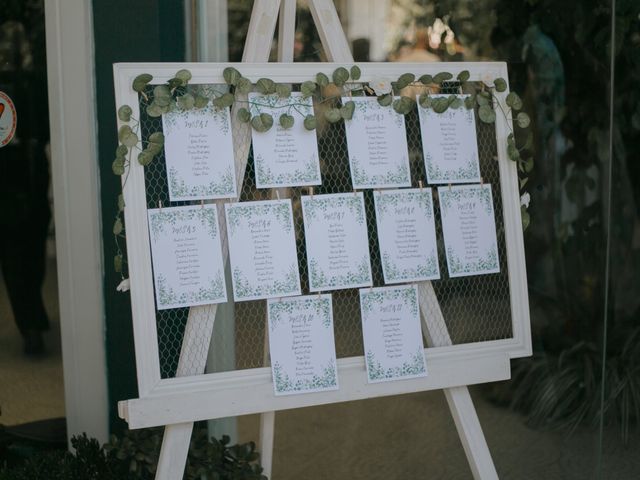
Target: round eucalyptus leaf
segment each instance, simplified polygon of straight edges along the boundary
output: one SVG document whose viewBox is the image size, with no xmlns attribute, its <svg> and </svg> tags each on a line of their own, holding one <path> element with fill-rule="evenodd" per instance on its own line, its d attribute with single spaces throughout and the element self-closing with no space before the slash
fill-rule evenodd
<svg viewBox="0 0 640 480">
<path fill-rule="evenodd" d="M 509 133 L 508 137 L 507 138 L 507 145 L 516 147 L 514 146 L 516 145 L 515 140 L 513 133 Z"/>
<path fill-rule="evenodd" d="M 361 69 L 357 66 L 355 65 L 350 68 L 350 75 L 351 79 L 356 81 L 360 79 L 361 75 Z"/>
<path fill-rule="evenodd" d="M 123 259 L 123 255 L 118 255 L 114 256 L 114 269 L 116 273 L 118 273 L 122 272 Z"/>
<path fill-rule="evenodd" d="M 264 94 L 270 94 L 275 92 L 276 86 L 275 82 L 273 80 L 266 78 L 260 78 L 256 83 L 256 88 L 259 93 Z"/>
<path fill-rule="evenodd" d="M 149 142 L 146 147 L 145 151 L 147 151 L 154 156 L 159 154 L 162 150 L 163 145 L 158 143 Z"/>
<path fill-rule="evenodd" d="M 171 98 L 171 89 L 166 85 L 158 85 L 154 87 L 153 92 L 154 99 L 167 98 Z"/>
<path fill-rule="evenodd" d="M 160 97 L 155 97 L 152 102 L 152 104 L 154 104 L 163 109 L 167 107 L 171 104 L 173 100 L 171 96 L 167 96 L 167 97 L 162 96 Z"/>
<path fill-rule="evenodd" d="M 518 150 L 515 145 L 516 144 L 509 144 L 507 148 L 507 152 L 510 159 L 513 161 L 517 162 L 521 158 Z"/>
<path fill-rule="evenodd" d="M 528 211 L 526 210 L 525 205 L 521 206 L 521 214 L 522 224 L 523 230 L 526 230 L 530 224 L 530 215 Z"/>
<path fill-rule="evenodd" d="M 250 121 L 251 121 L 251 114 L 248 109 L 247 109 L 243 107 L 243 108 L 238 109 L 237 114 L 237 119 L 242 123 L 246 123 Z"/>
<path fill-rule="evenodd" d="M 326 87 L 329 83 L 330 81 L 327 75 L 321 72 L 318 72 L 316 76 L 316 82 L 321 88 Z"/>
<path fill-rule="evenodd" d="M 339 122 L 342 118 L 340 110 L 337 108 L 332 108 L 325 111 L 324 114 L 325 119 L 330 123 L 335 123 Z"/>
<path fill-rule="evenodd" d="M 175 74 L 175 78 L 181 80 L 182 84 L 182 85 L 186 85 L 191 79 L 192 75 L 190 71 L 186 69 L 181 69 Z"/>
<path fill-rule="evenodd" d="M 112 170 L 114 174 L 120 176 L 124 174 L 125 170 L 124 163 L 124 159 L 122 158 L 116 158 L 112 163 Z"/>
<path fill-rule="evenodd" d="M 514 92 L 510 92 L 507 96 L 505 102 L 506 100 L 506 104 L 514 110 L 519 110 L 523 107 L 522 101 L 518 94 Z"/>
<path fill-rule="evenodd" d="M 120 212 L 124 210 L 125 206 L 125 203 L 124 198 L 122 194 L 119 194 L 118 197 L 117 201 L 118 209 Z"/>
<path fill-rule="evenodd" d="M 415 81 L 415 75 L 411 73 L 406 73 L 401 75 L 398 79 L 396 83 L 396 87 L 399 91 L 400 90 L 404 88 L 410 84 Z"/>
<path fill-rule="evenodd" d="M 154 132 L 149 136 L 148 141 L 151 143 L 159 144 L 160 145 L 164 145 L 164 141 L 165 139 L 164 134 L 161 132 Z"/>
<path fill-rule="evenodd" d="M 129 150 L 125 145 L 118 145 L 118 147 L 116 149 L 116 158 L 122 158 L 124 159 L 127 154 Z"/>
<path fill-rule="evenodd" d="M 316 89 L 316 83 L 312 81 L 306 81 L 301 84 L 300 89 L 300 90 L 304 97 L 309 97 L 313 95 Z"/>
<path fill-rule="evenodd" d="M 294 117 L 289 114 L 285 113 L 280 115 L 279 120 L 281 127 L 285 129 L 289 129 L 293 127 L 294 123 Z"/>
<path fill-rule="evenodd" d="M 212 100 L 212 105 L 219 109 L 226 108 L 230 107 L 233 103 L 235 99 L 233 94 L 227 92 L 220 96 Z"/>
<path fill-rule="evenodd" d="M 175 89 L 178 87 L 182 86 L 183 84 L 182 80 L 178 78 L 173 78 L 168 81 L 168 85 L 169 89 L 173 91 Z"/>
<path fill-rule="evenodd" d="M 118 140 L 122 143 L 123 143 L 123 139 L 131 133 L 132 133 L 132 128 L 128 125 L 124 125 L 119 128 L 118 133 Z"/>
<path fill-rule="evenodd" d="M 476 101 L 476 95 L 472 94 L 466 97 L 465 96 L 464 102 L 465 108 L 469 110 L 473 109 Z"/>
<path fill-rule="evenodd" d="M 352 101 L 348 101 L 341 107 L 340 111 L 341 115 L 344 120 L 352 120 L 355 109 L 355 102 Z"/>
<path fill-rule="evenodd" d="M 251 124 L 254 129 L 259 132 L 266 132 L 272 127 L 273 123 L 273 118 L 270 114 L 264 113 L 254 116 L 251 120 Z"/>
<path fill-rule="evenodd" d="M 506 91 L 507 87 L 507 85 L 506 81 L 502 78 L 496 78 L 494 81 L 494 86 L 497 92 L 502 92 Z"/>
<path fill-rule="evenodd" d="M 527 137 L 523 146 L 522 145 L 522 149 L 527 150 L 531 150 L 533 146 L 533 142 L 534 138 L 533 139 L 533 134 L 530 130 L 527 135 Z"/>
<path fill-rule="evenodd" d="M 150 151 L 147 150 L 141 151 L 138 156 L 138 163 L 143 166 L 149 165 L 153 159 L 153 155 Z"/>
<path fill-rule="evenodd" d="M 342 86 L 348 81 L 349 77 L 349 72 L 346 68 L 342 67 L 339 67 L 334 71 L 332 76 L 333 82 L 336 86 L 340 87 Z"/>
<path fill-rule="evenodd" d="M 238 81 L 242 76 L 238 70 L 232 67 L 228 67 L 223 70 L 223 77 L 225 81 L 228 85 L 236 85 Z"/>
<path fill-rule="evenodd" d="M 414 103 L 413 99 L 409 97 L 405 96 L 401 96 L 400 98 L 393 101 L 393 107 L 396 112 L 400 114 L 405 115 L 409 113 L 413 109 Z"/>
<path fill-rule="evenodd" d="M 122 144 L 130 148 L 135 146 L 138 142 L 138 136 L 134 133 L 132 132 L 127 135 L 121 140 Z"/>
<path fill-rule="evenodd" d="M 313 115 L 307 115 L 305 118 L 303 123 L 306 130 L 313 130 L 315 129 L 317 125 L 317 121 L 315 116 Z"/>
<path fill-rule="evenodd" d="M 445 81 L 450 80 L 453 76 L 451 73 L 447 72 L 440 72 L 433 77 L 433 82 L 437 84 L 440 84 Z"/>
<path fill-rule="evenodd" d="M 241 77 L 237 82 L 235 88 L 236 88 L 236 92 L 242 94 L 247 94 L 251 91 L 253 86 L 250 80 L 244 77 Z"/>
<path fill-rule="evenodd" d="M 463 105 L 463 99 L 459 96 L 455 95 L 451 96 L 453 97 L 450 102 L 450 107 L 454 109 L 458 109 L 462 107 Z"/>
<path fill-rule="evenodd" d="M 527 128 L 530 124 L 530 119 L 529 115 L 524 112 L 519 112 L 516 118 L 516 122 L 519 127 L 525 129 L 523 128 Z"/>
<path fill-rule="evenodd" d="M 195 105 L 195 99 L 192 94 L 188 93 L 185 94 L 177 98 L 177 104 L 180 109 L 185 110 L 192 110 Z"/>
<path fill-rule="evenodd" d="M 277 95 L 281 98 L 286 98 L 290 97 L 291 93 L 291 87 L 287 84 L 277 84 L 276 87 L 276 91 Z"/>
<path fill-rule="evenodd" d="M 532 170 L 534 166 L 534 161 L 533 157 L 530 157 L 526 159 L 524 163 L 524 169 L 526 173 L 530 173 Z"/>
<path fill-rule="evenodd" d="M 133 80 L 132 85 L 132 89 L 137 92 L 142 92 L 145 88 L 148 83 L 153 79 L 152 75 L 145 73 L 139 75 Z"/>
<path fill-rule="evenodd" d="M 123 122 L 129 122 L 131 117 L 132 111 L 131 107 L 127 105 L 122 105 L 118 110 L 117 114 L 119 119 Z"/>
<path fill-rule="evenodd" d="M 479 117 L 482 122 L 490 124 L 495 122 L 496 116 L 494 110 L 488 105 L 483 105 L 479 107 L 478 113 Z"/>
<path fill-rule="evenodd" d="M 201 109 L 207 106 L 209 102 L 209 98 L 203 95 L 197 94 L 195 97 L 195 108 Z"/>
<path fill-rule="evenodd" d="M 422 108 L 427 108 L 431 107 L 432 103 L 432 99 L 428 94 L 424 93 L 420 95 L 419 99 L 419 103 Z"/>
<path fill-rule="evenodd" d="M 461 82 L 466 82 L 469 80 L 470 76 L 470 72 L 467 70 L 462 70 L 457 76 L 457 80 L 458 80 Z"/>
<path fill-rule="evenodd" d="M 163 114 L 163 110 L 157 103 L 153 102 L 152 104 L 148 105 L 146 109 L 147 115 L 154 118 L 159 117 Z"/>
<path fill-rule="evenodd" d="M 115 235 L 119 235 L 123 230 L 123 225 L 121 220 L 118 216 L 115 221 L 113 227 L 113 234 Z"/>
<path fill-rule="evenodd" d="M 378 103 L 382 106 L 390 106 L 393 101 L 393 96 L 390 94 L 384 94 L 382 95 L 377 97 L 377 99 Z"/>
<path fill-rule="evenodd" d="M 420 82 L 425 85 L 428 85 L 433 83 L 433 78 L 431 75 L 427 74 L 423 75 L 419 78 L 419 80 Z"/>
<path fill-rule="evenodd" d="M 432 107 L 434 111 L 435 112 L 439 114 L 440 114 L 446 111 L 449 107 L 449 103 L 447 98 L 443 97 L 438 97 L 432 100 Z"/>
</svg>

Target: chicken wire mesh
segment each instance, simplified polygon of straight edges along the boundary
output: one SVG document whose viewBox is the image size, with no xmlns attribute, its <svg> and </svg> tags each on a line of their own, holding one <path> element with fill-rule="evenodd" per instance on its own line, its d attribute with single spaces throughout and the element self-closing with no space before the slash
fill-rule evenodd
<svg viewBox="0 0 640 480">
<path fill-rule="evenodd" d="M 232 290 L 227 273 L 228 304 L 218 305 L 215 324 L 211 319 L 212 307 L 179 308 L 156 311 L 161 377 L 165 378 L 201 372 L 208 356 L 207 371 L 225 371 L 260 367 L 266 364 L 265 347 L 266 300 L 232 303 Z M 478 148 L 482 180 L 492 185 L 501 273 L 450 279 L 447 272 L 439 205 L 435 185 L 433 190 L 437 240 L 441 279 L 432 282 L 448 331 L 430 332 L 435 344 L 447 344 L 447 334 L 454 345 L 508 338 L 512 337 L 509 281 L 506 260 L 506 248 L 494 125 L 488 125 L 476 119 Z M 318 121 L 317 135 L 323 185 L 314 187 L 315 194 L 348 192 L 352 190 L 344 123 L 330 124 L 322 121 L 322 113 L 315 104 Z M 338 358 L 363 355 L 363 349 L 358 289 L 332 291 L 336 350 Z M 169 202 L 166 167 L 163 151 L 145 170 L 147 208 L 156 208 L 161 201 L 163 207 L 186 205 L 194 202 Z M 279 191 L 282 198 L 292 198 L 296 243 L 303 295 L 309 293 L 304 229 L 300 201 L 300 196 L 308 194 L 308 187 L 290 187 Z M 416 188 L 421 180 L 427 187 L 417 107 L 405 117 L 412 183 Z M 239 201 L 263 200 L 273 198 L 272 189 L 256 189 L 252 149 L 234 127 L 234 149 L 249 149 Z M 364 190 L 374 287 L 384 285 L 379 249 L 372 190 Z M 162 131 L 162 118 L 147 116 L 146 101 L 140 98 L 140 132 L 144 142 L 152 132 Z M 447 87 L 453 94 L 459 89 L 453 84 Z M 187 340 L 180 360 L 183 339 Z M 191 331 L 185 335 L 186 324 Z M 209 345 L 212 329 L 214 338 Z M 441 93 L 449 93 L 445 87 Z"/>
</svg>

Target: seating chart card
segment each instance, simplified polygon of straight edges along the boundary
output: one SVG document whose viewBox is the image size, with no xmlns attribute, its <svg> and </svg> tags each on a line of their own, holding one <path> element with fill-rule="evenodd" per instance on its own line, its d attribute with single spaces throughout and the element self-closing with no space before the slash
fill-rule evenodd
<svg viewBox="0 0 640 480">
<path fill-rule="evenodd" d="M 164 144 L 170 201 L 230 198 L 237 197 L 233 145 L 229 108 L 217 109 L 210 105 L 204 108 L 188 110 L 175 110 L 162 116 L 163 130 L 165 138 Z"/>
<path fill-rule="evenodd" d="M 234 297 L 236 301 L 242 301 L 300 295 L 301 291 L 293 224 L 291 200 L 287 199 L 279 200 L 235 203 L 225 204 Z"/>
<path fill-rule="evenodd" d="M 157 310 L 227 302 L 227 296 L 224 275 L 224 264 L 222 259 L 218 220 L 215 205 L 178 207 L 148 210 L 148 217 Z"/>
<path fill-rule="evenodd" d="M 261 188 L 271 188 L 293 186 L 321 185 L 321 178 L 317 143 L 316 130 L 307 130 L 304 126 L 304 120 L 307 115 L 313 115 L 313 102 L 311 97 L 304 98 L 300 92 L 293 92 L 289 98 L 281 98 L 277 94 L 265 95 L 254 93 L 249 93 L 250 111 L 253 116 L 263 113 L 271 114 L 274 120 L 274 126 L 265 132 L 259 132 L 252 128 L 252 136 L 256 178 L 256 187 Z M 292 128 L 283 128 L 278 120 L 282 114 L 287 114 L 293 117 L 294 122 Z"/>
<path fill-rule="evenodd" d="M 420 324 L 417 289 L 414 285 L 359 290 L 360 298 L 366 369 L 369 383 L 427 376 L 427 372 Z"/>
<path fill-rule="evenodd" d="M 458 105 L 451 105 L 444 113 L 437 113 L 431 108 L 418 107 L 421 130 L 423 153 L 428 183 L 433 184 L 462 183 L 480 183 L 479 161 L 474 110 L 465 108 L 463 99 L 468 95 L 460 95 Z M 435 95 L 432 97 L 449 97 L 449 95 Z"/>
<path fill-rule="evenodd" d="M 359 287 L 372 285 L 369 248 L 363 192 L 309 196 L 302 196 L 301 199 L 305 231 L 309 276 L 309 291 L 324 291 Z"/>
<path fill-rule="evenodd" d="M 345 120 L 345 128 L 348 148 L 352 182 L 354 189 L 406 187 L 411 185 L 407 140 L 406 136 L 404 115 L 398 113 L 392 108 L 380 106 L 376 97 L 343 98 L 343 103 L 353 101 L 355 105 L 353 116 L 351 120 Z"/>
<path fill-rule="evenodd" d="M 496 273 L 500 272 L 492 194 L 490 184 L 479 185 L 446 187 L 439 187 L 438 191 L 449 275 L 451 277 Z"/>
<path fill-rule="evenodd" d="M 338 388 L 331 295 L 315 295 L 268 301 L 269 343 L 275 394 L 282 395 L 334 390 Z"/>
<path fill-rule="evenodd" d="M 388 191 L 374 191 L 374 197 L 380 252 L 385 283 L 390 284 L 438 279 L 440 277 L 434 216 L 432 201 L 432 193 L 430 188 L 408 189 Z"/>
</svg>

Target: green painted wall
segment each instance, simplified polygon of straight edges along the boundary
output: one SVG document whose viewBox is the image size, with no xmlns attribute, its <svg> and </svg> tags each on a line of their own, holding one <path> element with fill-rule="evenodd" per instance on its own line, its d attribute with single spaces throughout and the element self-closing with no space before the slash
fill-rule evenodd
<svg viewBox="0 0 640 480">
<path fill-rule="evenodd" d="M 115 292 L 121 276 L 113 271 L 115 249 L 112 227 L 117 208 L 116 198 L 119 191 L 119 178 L 112 173 L 111 166 L 117 144 L 112 64 L 119 62 L 168 62 L 184 60 L 185 40 L 183 2 L 162 0 L 93 0 L 93 16 L 95 43 L 96 93 L 98 128 L 99 164 L 101 189 L 104 266 L 104 290 L 106 325 L 106 341 L 111 431 L 119 431 L 127 426 L 117 416 L 117 401 L 137 397 L 135 363 L 129 295 Z"/>
</svg>

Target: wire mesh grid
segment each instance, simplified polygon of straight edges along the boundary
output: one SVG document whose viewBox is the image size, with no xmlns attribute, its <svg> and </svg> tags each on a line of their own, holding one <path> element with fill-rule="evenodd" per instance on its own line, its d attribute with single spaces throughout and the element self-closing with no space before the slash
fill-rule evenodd
<svg viewBox="0 0 640 480">
<path fill-rule="evenodd" d="M 435 344 L 460 344 L 508 338 L 512 337 L 511 313 L 499 172 L 496 147 L 495 127 L 476 120 L 481 177 L 492 186 L 501 273 L 450 279 L 448 275 L 436 188 L 432 185 L 436 223 L 436 232 L 441 279 L 431 282 L 446 323 L 446 330 L 429 332 Z M 211 318 L 212 306 L 181 308 L 157 311 L 156 315 L 161 373 L 162 378 L 191 374 L 203 370 L 205 359 L 209 356 L 209 371 L 225 371 L 265 366 L 266 300 L 258 300 L 218 306 L 215 325 Z M 322 109 L 316 103 L 317 135 L 323 185 L 314 188 L 315 194 L 348 192 L 352 190 L 344 123 L 330 124 L 322 120 Z M 336 351 L 338 358 L 363 355 L 363 348 L 358 289 L 332 291 Z M 163 151 L 145 170 L 147 208 L 156 208 L 161 201 L 164 207 L 187 205 L 192 202 L 169 202 L 166 167 Z M 309 293 L 304 231 L 300 201 L 300 196 L 308 194 L 307 187 L 292 187 L 279 190 L 282 198 L 292 198 L 296 243 L 303 295 Z M 421 180 L 427 187 L 417 107 L 405 117 L 412 183 L 415 188 Z M 372 192 L 367 189 L 364 193 L 374 286 L 384 286 Z M 274 197 L 271 189 L 256 189 L 253 154 L 250 148 L 240 194 L 240 201 L 266 200 Z M 140 131 L 144 142 L 154 131 L 162 131 L 162 119 L 149 117 L 145 112 L 146 102 L 140 99 Z M 189 328 L 193 329 L 181 361 L 180 354 L 189 315 Z M 234 148 L 247 149 L 242 138 L 234 129 Z M 227 287 L 231 303 L 232 292 L 227 271 Z M 457 91 L 457 85 L 449 85 L 452 92 Z M 208 345 L 213 328 L 213 341 Z"/>
</svg>

